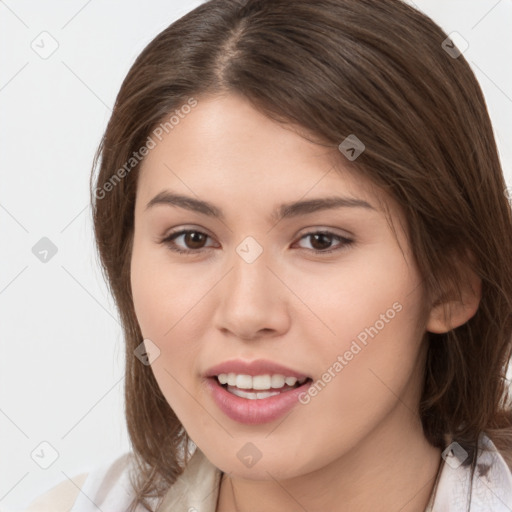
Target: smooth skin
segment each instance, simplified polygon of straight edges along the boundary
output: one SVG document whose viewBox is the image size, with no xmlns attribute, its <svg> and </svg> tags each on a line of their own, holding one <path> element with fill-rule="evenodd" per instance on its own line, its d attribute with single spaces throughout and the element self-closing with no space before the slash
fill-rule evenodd
<svg viewBox="0 0 512 512">
<path fill-rule="evenodd" d="M 161 353 L 151 365 L 161 390 L 196 445 L 212 463 L 228 475 L 223 478 L 216 512 L 234 512 L 232 484 L 238 512 L 311 511 L 381 511 L 422 512 L 429 501 L 442 453 L 426 441 L 417 412 L 426 353 L 425 331 L 443 332 L 467 322 L 478 309 L 481 282 L 471 274 L 461 302 L 452 301 L 445 317 L 442 303 L 430 308 L 404 229 L 407 221 L 393 200 L 349 168 L 342 153 L 307 141 L 296 128 L 275 123 L 237 94 L 198 99 L 198 104 L 144 159 L 137 187 L 131 281 L 135 310 L 144 338 L 153 341 Z M 298 404 L 286 417 L 261 425 L 246 425 L 231 420 L 219 409 L 205 388 L 203 374 L 211 366 L 230 359 L 270 359 L 319 380 L 364 329 L 370 327 L 397 301 L 402 308 L 308 405 Z M 335 196 L 361 199 L 373 207 L 344 207 L 314 212 L 276 222 L 269 217 L 281 203 Z M 225 216 L 221 219 L 167 204 L 146 205 L 164 190 L 213 203 Z M 250 235 L 264 251 L 250 264 L 235 249 Z M 261 453 L 261 459 L 249 469 L 236 455 L 250 441 Z M 187 255 L 172 251 L 172 241 L 162 242 L 170 233 L 185 229 L 199 232 L 192 236 L 182 235 L 174 239 L 175 247 L 195 251 Z M 397 241 L 382 205 L 387 205 L 397 232 Z M 327 230 L 333 234 L 315 241 L 314 232 Z M 353 240 L 348 245 L 335 236 Z"/>
</svg>

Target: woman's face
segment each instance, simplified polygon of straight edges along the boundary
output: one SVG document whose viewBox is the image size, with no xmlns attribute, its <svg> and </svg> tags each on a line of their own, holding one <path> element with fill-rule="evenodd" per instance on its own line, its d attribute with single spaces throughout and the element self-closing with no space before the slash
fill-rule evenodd
<svg viewBox="0 0 512 512">
<path fill-rule="evenodd" d="M 416 410 L 420 394 L 425 352 L 422 342 L 425 326 L 423 287 L 402 227 L 406 224 L 397 207 L 361 177 L 348 170 L 344 154 L 308 142 L 294 131 L 269 119 L 235 94 L 201 101 L 167 133 L 146 156 L 138 182 L 131 280 L 135 310 L 144 337 L 161 351 L 151 365 L 163 394 L 193 440 L 213 464 L 225 471 L 253 479 L 288 478 L 308 473 L 364 450 L 369 454 L 391 438 L 404 440 L 407 432 L 421 433 Z M 282 207 L 291 203 L 345 197 L 335 208 L 312 202 L 303 207 Z M 400 246 L 380 205 L 385 199 L 389 205 Z M 298 391 L 290 387 L 294 381 L 271 375 L 308 378 Z M 229 391 L 209 374 L 230 374 Z M 190 197 L 177 205 L 170 194 Z M 197 207 L 198 201 L 209 202 L 211 209 Z M 265 360 L 260 367 L 242 364 Z M 226 368 L 213 368 L 227 362 Z"/>
</svg>

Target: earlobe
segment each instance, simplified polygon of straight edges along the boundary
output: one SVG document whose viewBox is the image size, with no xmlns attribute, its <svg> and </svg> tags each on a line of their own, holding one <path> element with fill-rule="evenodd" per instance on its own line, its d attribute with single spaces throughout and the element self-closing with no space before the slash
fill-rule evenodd
<svg viewBox="0 0 512 512">
<path fill-rule="evenodd" d="M 482 284 L 481 279 L 472 271 L 468 271 L 465 278 L 461 284 L 461 294 L 456 296 L 452 295 L 443 299 L 437 300 L 433 305 L 430 312 L 426 326 L 426 331 L 434 333 L 445 333 L 464 324 L 472 318 L 476 313 L 480 304 Z"/>
</svg>

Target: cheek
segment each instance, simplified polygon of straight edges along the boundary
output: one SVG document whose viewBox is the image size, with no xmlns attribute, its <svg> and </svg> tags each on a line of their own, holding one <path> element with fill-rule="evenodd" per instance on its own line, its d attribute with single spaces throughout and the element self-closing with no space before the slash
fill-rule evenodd
<svg viewBox="0 0 512 512">
<path fill-rule="evenodd" d="M 167 320 L 165 312 L 165 306 L 158 288 L 158 282 L 142 268 L 138 268 L 134 270 L 132 265 L 132 275 L 131 279 L 132 291 L 135 313 L 144 338 L 156 339 L 161 337 L 164 332 L 170 328 L 170 324 Z"/>
<path fill-rule="evenodd" d="M 166 259 L 165 251 L 155 249 L 150 246 L 149 242 L 139 241 L 135 238 L 131 263 L 131 285 L 135 312 L 144 337 L 158 339 L 171 338 L 172 332 L 183 324 L 185 317 L 190 321 L 191 308 L 193 303 L 198 301 L 200 291 L 197 287 L 200 283 L 192 284 L 188 276 L 172 267 Z"/>
<path fill-rule="evenodd" d="M 408 392 L 411 380 L 417 373 L 422 337 L 424 331 L 421 319 L 422 292 L 419 276 L 404 265 L 400 268 L 401 273 L 395 273 L 398 268 L 392 269 L 382 261 L 383 265 L 370 267 L 371 271 L 357 275 L 351 274 L 345 282 L 331 288 L 333 295 L 331 302 L 324 298 L 324 311 L 330 311 L 331 324 L 336 335 L 331 343 L 322 343 L 317 351 L 321 356 L 318 390 L 317 401 L 318 407 L 331 413 L 333 423 L 343 417 L 348 431 L 356 432 L 363 425 L 372 425 L 377 418 L 381 418 L 394 404 L 396 397 Z"/>
<path fill-rule="evenodd" d="M 195 394 L 195 374 L 191 371 L 197 358 L 199 348 L 196 342 L 201 336 L 197 329 L 201 322 L 197 322 L 197 311 L 192 307 L 200 298 L 200 290 L 192 286 L 187 286 L 187 276 L 174 271 L 162 262 L 153 250 L 134 243 L 131 266 L 131 282 L 134 308 L 144 339 L 149 339 L 160 349 L 160 355 L 151 363 L 151 368 L 164 397 L 180 420 L 186 422 L 189 417 L 200 417 L 201 411 L 196 408 L 195 401 L 190 401 L 190 393 Z"/>
<path fill-rule="evenodd" d="M 184 379 L 192 379 L 192 373 L 186 370 L 191 367 L 199 349 L 199 342 L 203 337 L 202 333 L 206 324 L 206 311 L 199 305 L 212 285 L 201 278 L 201 272 L 183 271 L 169 264 L 165 252 L 135 242 L 131 262 L 131 284 L 135 312 L 143 337 L 150 340 L 157 345 L 160 351 L 160 357 L 151 365 L 160 384 L 160 378 L 167 380 L 166 370 L 177 377 L 182 374 Z"/>
<path fill-rule="evenodd" d="M 342 263 L 327 270 L 319 265 L 307 273 L 303 268 L 299 274 L 286 276 L 288 281 L 294 283 L 294 291 L 307 305 L 310 311 L 304 318 L 309 318 L 311 323 L 316 326 L 316 338 L 323 337 L 322 345 L 326 348 L 330 347 L 339 350 L 346 350 L 353 339 L 359 338 L 363 343 L 366 338 L 371 339 L 369 331 L 390 334 L 397 329 L 404 330 L 399 337 L 397 331 L 392 337 L 408 338 L 420 313 L 421 299 L 420 278 L 414 267 L 407 264 L 398 248 L 382 244 L 378 251 L 366 250 L 343 259 Z M 304 325 L 303 320 L 298 319 L 298 323 Z"/>
<path fill-rule="evenodd" d="M 334 273 L 337 278 L 329 280 L 325 286 L 314 288 L 308 299 L 314 306 L 314 311 L 330 329 L 323 337 L 316 336 L 316 344 L 310 348 L 319 381 L 317 397 L 311 397 L 321 409 L 331 412 L 333 422 L 343 417 L 348 429 L 356 430 L 383 415 L 397 398 L 390 389 L 400 395 L 407 387 L 417 365 L 423 331 L 422 318 L 422 290 L 420 277 L 413 266 L 409 266 L 398 249 L 391 248 L 375 254 L 367 253 L 367 258 L 351 261 Z"/>
<path fill-rule="evenodd" d="M 408 413 L 416 410 L 416 399 L 420 384 L 421 368 L 420 352 L 422 332 L 417 326 L 418 298 L 404 287 L 401 294 L 396 288 L 388 297 L 385 293 L 380 298 L 373 298 L 368 308 L 354 306 L 354 316 L 345 316 L 341 308 L 334 326 L 337 335 L 335 344 L 319 343 L 312 358 L 318 361 L 316 379 L 307 396 L 303 397 L 304 410 L 300 411 L 303 430 L 311 432 L 319 431 L 319 435 L 310 435 L 307 440 L 312 451 L 330 457 L 333 446 L 342 451 L 349 448 L 369 434 L 372 429 L 385 422 L 386 417 L 401 403 L 408 418 L 414 415 Z M 324 439 L 332 440 L 327 448 Z M 379 316 L 381 312 L 385 315 L 383 321 Z M 318 417 L 322 417 L 322 423 L 318 425 Z"/>
</svg>

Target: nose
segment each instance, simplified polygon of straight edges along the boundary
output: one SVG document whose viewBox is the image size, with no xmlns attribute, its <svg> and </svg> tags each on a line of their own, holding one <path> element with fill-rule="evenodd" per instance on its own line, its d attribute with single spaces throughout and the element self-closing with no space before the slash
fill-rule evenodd
<svg viewBox="0 0 512 512">
<path fill-rule="evenodd" d="M 263 253 L 253 261 L 249 262 L 237 253 L 234 254 L 229 272 L 219 284 L 217 292 L 219 299 L 215 314 L 215 326 L 226 335 L 245 340 L 253 340 L 264 337 L 276 337 L 286 332 L 290 327 L 289 301 L 291 293 L 284 283 L 283 277 L 268 258 L 264 250 Z"/>
</svg>

